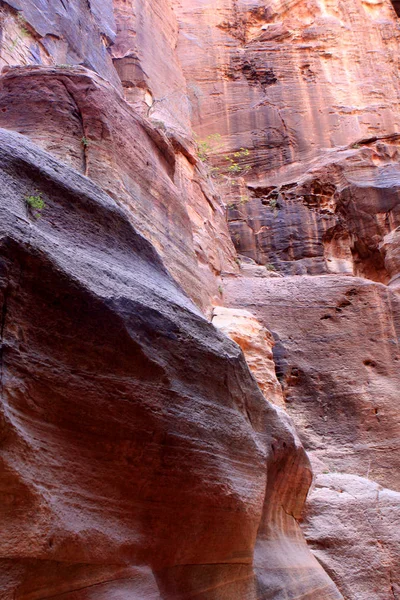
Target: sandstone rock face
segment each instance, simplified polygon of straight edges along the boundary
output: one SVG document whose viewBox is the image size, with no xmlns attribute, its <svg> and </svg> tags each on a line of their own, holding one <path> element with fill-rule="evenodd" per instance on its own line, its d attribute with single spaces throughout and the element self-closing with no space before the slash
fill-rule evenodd
<svg viewBox="0 0 400 600">
<path fill-rule="evenodd" d="M 287 410 L 293 418 L 317 475 L 316 486 L 310 497 L 305 523 L 305 533 L 318 558 L 339 587 L 346 599 L 393 598 L 399 585 L 397 524 L 400 516 L 399 492 L 400 488 L 400 415 L 398 405 L 400 385 L 399 367 L 400 299 L 397 293 L 384 285 L 358 278 L 331 276 L 314 277 L 256 278 L 252 277 L 228 278 L 224 281 L 224 298 L 234 307 L 246 307 L 262 326 L 268 326 L 275 339 L 274 354 L 278 377 L 282 385 Z M 395 591 L 389 595 L 390 584 Z M 382 492 L 382 507 L 378 502 Z"/>
<path fill-rule="evenodd" d="M 330 153 L 327 157 L 312 162 L 310 167 L 305 163 L 305 173 L 283 183 L 271 177 L 268 187 L 255 185 L 250 190 L 249 200 L 245 203 L 232 203 L 228 209 L 231 232 L 238 251 L 262 264 L 271 265 L 282 273 L 298 275 L 305 274 L 340 273 L 360 276 L 387 283 L 400 272 L 395 260 L 390 257 L 393 250 L 389 250 L 386 261 L 382 249 L 384 240 L 400 223 L 400 198 L 399 193 L 400 179 L 398 142 L 397 138 L 359 144 L 359 148 L 352 148 Z"/>
<path fill-rule="evenodd" d="M 265 397 L 278 406 L 284 407 L 285 405 L 281 386 L 276 376 L 272 349 L 275 343 L 271 333 L 257 321 L 249 311 L 238 309 L 232 309 L 220 306 L 215 308 L 212 322 L 214 326 L 236 342 L 241 348 L 248 364 L 259 386 Z"/>
<path fill-rule="evenodd" d="M 128 209 L 134 224 L 158 249 L 171 272 L 191 296 L 205 311 L 209 310 L 210 297 L 219 297 L 217 276 L 222 272 L 237 270 L 232 243 L 227 230 L 224 212 L 215 191 L 197 162 L 193 146 L 183 147 L 174 137 L 170 138 L 137 113 L 112 87 L 85 70 L 28 67 L 11 69 L 2 78 L 0 96 L 0 124 L 4 127 L 23 133 L 60 158 L 62 162 L 79 170 L 97 183 L 121 205 Z M 114 109 L 110 115 L 109 106 Z"/>
<path fill-rule="evenodd" d="M 396 599 L 400 592 L 399 554 L 400 550 L 400 493 L 385 488 L 365 478 L 335 473 L 318 475 L 315 488 L 309 500 L 304 530 L 309 541 L 314 547 L 314 553 L 320 562 L 337 582 L 346 598 L 357 598 L 357 600 L 368 600 L 372 598 L 379 600 Z"/>
<path fill-rule="evenodd" d="M 12 0 L 0 3 L 0 213 L 0 342 L 0 596 L 6 600 L 346 600 L 396 600 L 399 592 L 400 457 L 399 366 L 400 312 L 400 206 L 398 61 L 400 32 L 396 3 L 388 0 L 157 0 Z"/>
<path fill-rule="evenodd" d="M 231 235 L 239 254 L 252 260 L 244 262 L 240 277 L 223 278 L 224 302 L 233 310 L 247 310 L 259 324 L 273 333 L 276 369 L 283 388 L 286 406 L 311 457 L 317 477 L 304 527 L 311 546 L 346 598 L 353 600 L 397 597 L 399 583 L 397 533 L 388 534 L 384 520 L 398 522 L 399 459 L 399 379 L 398 372 L 399 308 L 398 287 L 399 169 L 398 141 L 400 117 L 398 95 L 399 22 L 391 2 L 354 0 L 350 2 L 278 0 L 269 3 L 222 0 L 218 3 L 183 0 L 175 3 L 181 29 L 179 51 L 190 94 L 194 126 L 206 150 L 206 158 L 225 197 Z M 338 472 L 328 477 L 342 477 L 342 490 L 323 480 L 324 472 Z M 381 515 L 375 501 L 377 493 L 390 500 Z M 355 524 L 353 514 L 361 515 Z"/>
<path fill-rule="evenodd" d="M 98 73 L 117 86 L 121 85 L 112 63 L 108 48 L 113 42 L 116 36 L 116 27 L 114 17 L 112 0 L 73 0 L 66 3 L 61 0 L 10 0 L 2 3 L 1 14 L 1 26 L 2 32 L 0 65 L 33 64 L 57 64 L 65 66 L 80 64 Z"/>
<path fill-rule="evenodd" d="M 180 55 L 193 108 L 193 122 L 199 137 L 210 142 L 209 155 L 216 170 L 213 174 L 225 190 L 231 234 L 238 252 L 288 274 L 348 273 L 387 283 L 390 278 L 379 250 L 383 237 L 399 226 L 398 205 L 398 137 L 400 126 L 396 58 L 399 52 L 399 25 L 390 1 L 312 2 L 279 0 L 268 3 L 222 1 L 214 10 L 214 3 L 186 0 L 175 3 L 181 26 Z M 212 143 L 214 134 L 220 135 L 218 144 Z"/>
<path fill-rule="evenodd" d="M 222 599 L 272 597 L 296 598 L 306 588 L 308 598 L 320 598 L 319 590 L 326 589 L 325 598 L 342 598 L 332 582 L 309 552 L 296 520 L 300 515 L 311 479 L 308 460 L 287 417 L 264 399 L 250 375 L 240 349 L 209 324 L 171 278 L 151 245 L 132 228 L 128 212 L 122 209 L 94 183 L 30 143 L 24 136 L 1 130 L 1 236 L 2 350 L 1 359 L 2 511 L 1 528 L 2 597 L 26 600 L 44 598 L 187 598 Z M 254 576 L 253 551 L 257 539 L 256 572 Z M 32 203 L 32 196 L 45 202 L 40 208 Z M 288 558 L 288 548 L 297 560 Z"/>
</svg>

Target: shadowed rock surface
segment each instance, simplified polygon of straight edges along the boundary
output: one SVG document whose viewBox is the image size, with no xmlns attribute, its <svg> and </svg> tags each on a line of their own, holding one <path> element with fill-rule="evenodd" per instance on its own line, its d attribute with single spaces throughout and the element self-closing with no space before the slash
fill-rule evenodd
<svg viewBox="0 0 400 600">
<path fill-rule="evenodd" d="M 98 184 L 121 205 L 127 208 L 137 229 L 152 242 L 163 257 L 170 272 L 204 311 L 209 311 L 210 297 L 217 295 L 218 277 L 221 271 L 237 271 L 232 243 L 227 230 L 224 211 L 219 198 L 197 162 L 193 141 L 188 140 L 185 147 L 179 145 L 172 133 L 171 138 L 144 119 L 108 84 L 84 69 L 67 69 L 26 67 L 9 70 L 0 81 L 0 125 L 24 134 L 60 158 L 62 162 L 80 170 Z M 109 106 L 114 109 L 110 115 Z"/>
<path fill-rule="evenodd" d="M 114 594 L 116 598 L 238 598 L 257 598 L 257 589 L 281 589 L 296 598 L 298 586 L 292 579 L 292 571 L 301 568 L 310 597 L 317 599 L 319 586 L 327 586 L 329 599 L 342 597 L 307 549 L 297 523 L 310 483 L 309 463 L 288 419 L 265 401 L 249 372 L 239 348 L 208 323 L 170 277 L 150 244 L 133 229 L 127 214 L 89 180 L 55 160 L 18 134 L 1 131 L 1 232 L 2 345 L 1 372 L 2 399 L 2 587 L 5 598 L 98 598 L 98 594 Z M 266 563 L 257 584 L 252 566 L 255 539 L 258 553 Z M 26 200 L 33 192 L 46 202 L 39 219 Z M 299 565 L 287 560 L 285 546 L 292 547 Z"/>
<path fill-rule="evenodd" d="M 316 474 L 316 486 L 310 496 L 305 522 L 305 533 L 318 558 L 336 582 L 345 597 L 353 599 L 389 598 L 390 585 L 397 591 L 399 586 L 398 555 L 398 524 L 400 516 L 399 492 L 400 446 L 400 418 L 398 404 L 400 385 L 399 363 L 400 299 L 396 291 L 381 284 L 357 278 L 334 275 L 317 277 L 289 277 L 277 279 L 255 277 L 225 278 L 224 295 L 226 303 L 250 311 L 261 325 L 268 326 L 275 339 L 274 353 L 277 375 L 282 385 L 287 411 L 293 417 Z M 382 491 L 382 505 L 377 505 L 377 497 Z"/>
<path fill-rule="evenodd" d="M 0 3 L 0 209 L 1 358 L 0 363 L 0 596 L 6 600 L 363 600 L 395 600 L 400 593 L 399 504 L 400 440 L 399 390 L 400 280 L 399 145 L 400 126 L 398 61 L 400 32 L 396 4 L 386 0 L 109 0 L 12 0 Z M 238 343 L 243 351 L 206 320 L 214 315 L 214 324 Z"/>
</svg>

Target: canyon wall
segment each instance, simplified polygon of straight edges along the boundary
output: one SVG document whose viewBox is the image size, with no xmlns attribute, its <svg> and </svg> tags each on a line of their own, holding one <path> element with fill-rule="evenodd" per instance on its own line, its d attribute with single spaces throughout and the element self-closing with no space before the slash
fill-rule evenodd
<svg viewBox="0 0 400 600">
<path fill-rule="evenodd" d="M 0 288 L 1 292 L 0 427 L 0 596 L 6 600 L 151 600 L 334 600 L 388 600 L 400 597 L 400 374 L 400 201 L 399 22 L 390 0 L 89 0 L 15 0 L 0 3 L 1 41 L 0 117 L 1 187 Z"/>
</svg>

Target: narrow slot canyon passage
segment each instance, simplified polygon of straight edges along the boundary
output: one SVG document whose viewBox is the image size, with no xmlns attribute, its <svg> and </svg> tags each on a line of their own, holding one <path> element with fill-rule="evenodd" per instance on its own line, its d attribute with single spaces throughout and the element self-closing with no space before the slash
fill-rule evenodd
<svg viewBox="0 0 400 600">
<path fill-rule="evenodd" d="M 0 383 L 0 600 L 400 600 L 400 72 L 400 0 L 36 0 L 0 1 Z"/>
</svg>

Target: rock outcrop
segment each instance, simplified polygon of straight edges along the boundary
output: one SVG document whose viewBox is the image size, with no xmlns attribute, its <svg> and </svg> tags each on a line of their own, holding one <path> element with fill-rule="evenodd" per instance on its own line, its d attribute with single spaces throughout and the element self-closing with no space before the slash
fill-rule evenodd
<svg viewBox="0 0 400 600">
<path fill-rule="evenodd" d="M 294 576 L 300 568 L 309 598 L 317 599 L 321 586 L 327 589 L 327 598 L 342 597 L 308 550 L 297 523 L 311 479 L 308 460 L 287 418 L 264 400 L 248 370 L 238 346 L 220 334 L 203 317 L 168 274 L 151 245 L 133 229 L 128 214 L 94 184 L 33 145 L 23 135 L 1 131 L 1 274 L 2 308 L 1 340 L 2 524 L 1 545 L 3 598 L 27 599 L 50 597 L 75 598 L 124 597 L 137 598 L 257 598 L 257 589 L 283 589 L 294 599 L 302 588 Z M 253 568 L 253 551 L 257 538 L 257 564 L 264 563 L 256 581 Z M 297 561 L 288 560 L 286 547 L 292 548 Z M 40 209 L 31 200 L 39 197 L 44 204 Z"/>
<path fill-rule="evenodd" d="M 0 597 L 8 600 L 395 600 L 400 594 L 400 453 L 399 369 L 400 309 L 400 122 L 398 61 L 400 34 L 397 3 L 386 0 L 218 0 L 11 0 L 0 2 L 0 282 L 1 314 L 0 337 Z"/>
<path fill-rule="evenodd" d="M 400 299 L 397 292 L 384 285 L 358 278 L 327 275 L 318 277 L 286 277 L 281 279 L 256 277 L 225 278 L 224 295 L 226 303 L 248 310 L 262 326 L 269 328 L 275 339 L 274 353 L 277 375 L 282 385 L 287 411 L 293 418 L 302 441 L 310 457 L 316 477 L 315 487 L 310 496 L 305 522 L 305 533 L 317 556 L 347 599 L 395 598 L 399 588 L 400 574 L 398 570 L 398 526 L 400 515 L 400 455 L 397 447 L 400 434 L 400 416 L 398 406 L 400 383 L 399 367 Z M 388 591 L 392 586 L 394 591 L 392 597 Z"/>
</svg>

